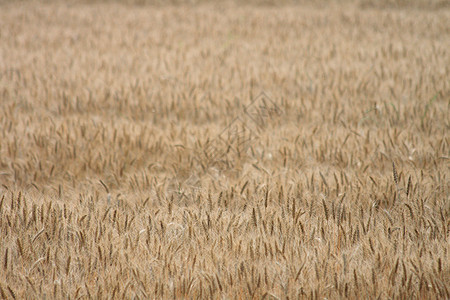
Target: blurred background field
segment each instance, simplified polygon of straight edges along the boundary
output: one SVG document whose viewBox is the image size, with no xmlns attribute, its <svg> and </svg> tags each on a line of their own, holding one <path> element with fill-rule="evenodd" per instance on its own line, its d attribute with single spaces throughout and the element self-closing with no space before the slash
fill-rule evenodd
<svg viewBox="0 0 450 300">
<path fill-rule="evenodd" d="M 321 7 L 332 5 L 350 5 L 357 6 L 361 8 L 380 8 L 384 9 L 407 8 L 436 9 L 449 8 L 450 5 L 448 1 L 444 0 L 38 0 L 37 3 L 82 3 L 86 4 L 99 3 L 117 3 L 131 5 L 156 5 L 160 6 L 175 5 L 200 5 L 204 4 L 237 5 L 275 6 L 296 5 L 304 5 L 323 6 Z M 1 0 L 0 3 L 10 3 L 31 2 L 28 0 L 13 0 Z"/>
</svg>

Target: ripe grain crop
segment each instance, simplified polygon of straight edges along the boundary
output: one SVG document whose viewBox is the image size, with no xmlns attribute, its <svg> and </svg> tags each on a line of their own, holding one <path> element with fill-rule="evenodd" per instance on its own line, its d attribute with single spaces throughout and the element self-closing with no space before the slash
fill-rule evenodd
<svg viewBox="0 0 450 300">
<path fill-rule="evenodd" d="M 1 2 L 0 7 L 0 299 L 59 298 L 211 298 L 263 298 L 267 299 L 304 298 L 433 298 L 450 299 L 449 202 L 450 10 L 441 1 L 351 1 L 343 3 L 261 4 L 256 1 L 243 5 L 214 1 L 197 4 L 107 3 L 59 2 Z"/>
</svg>

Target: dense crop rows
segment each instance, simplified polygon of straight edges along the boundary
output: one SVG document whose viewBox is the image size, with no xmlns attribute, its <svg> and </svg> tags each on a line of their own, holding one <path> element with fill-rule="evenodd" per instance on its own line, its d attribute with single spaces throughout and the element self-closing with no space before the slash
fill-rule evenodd
<svg viewBox="0 0 450 300">
<path fill-rule="evenodd" d="M 379 6 L 364 2 L 339 6 L 275 6 L 218 4 L 165 6 L 124 6 L 117 4 L 40 4 L 24 2 L 3 3 L 0 7 L 0 298 L 264 298 L 444 298 L 450 298 L 449 195 L 450 9 Z"/>
</svg>

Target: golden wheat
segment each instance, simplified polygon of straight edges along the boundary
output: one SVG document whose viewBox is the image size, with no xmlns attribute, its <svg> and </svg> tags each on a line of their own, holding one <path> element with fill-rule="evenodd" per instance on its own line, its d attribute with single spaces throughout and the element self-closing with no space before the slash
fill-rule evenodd
<svg viewBox="0 0 450 300">
<path fill-rule="evenodd" d="M 405 1 L 349 1 L 339 5 L 331 1 L 301 5 L 252 2 L 246 6 L 212 1 L 196 5 L 122 5 L 118 3 L 3 2 L 0 8 L 0 298 L 269 298 L 450 298 L 449 212 L 449 173 L 450 11 L 443 1 L 416 1 L 409 6 Z"/>
</svg>

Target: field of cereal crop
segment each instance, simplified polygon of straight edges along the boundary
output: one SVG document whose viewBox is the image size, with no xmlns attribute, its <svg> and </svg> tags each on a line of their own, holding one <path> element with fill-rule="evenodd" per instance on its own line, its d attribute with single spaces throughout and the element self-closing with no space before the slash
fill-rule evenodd
<svg viewBox="0 0 450 300">
<path fill-rule="evenodd" d="M 443 1 L 377 1 L 367 0 L 282 2 L 253 0 L 243 4 L 215 1 L 196 3 L 154 3 L 150 0 L 137 3 L 64 1 L 4 1 L 0 3 L 0 299 L 176 298 L 237 299 L 433 298 L 450 299 L 450 174 L 449 170 L 450 46 L 450 7 Z"/>
</svg>

